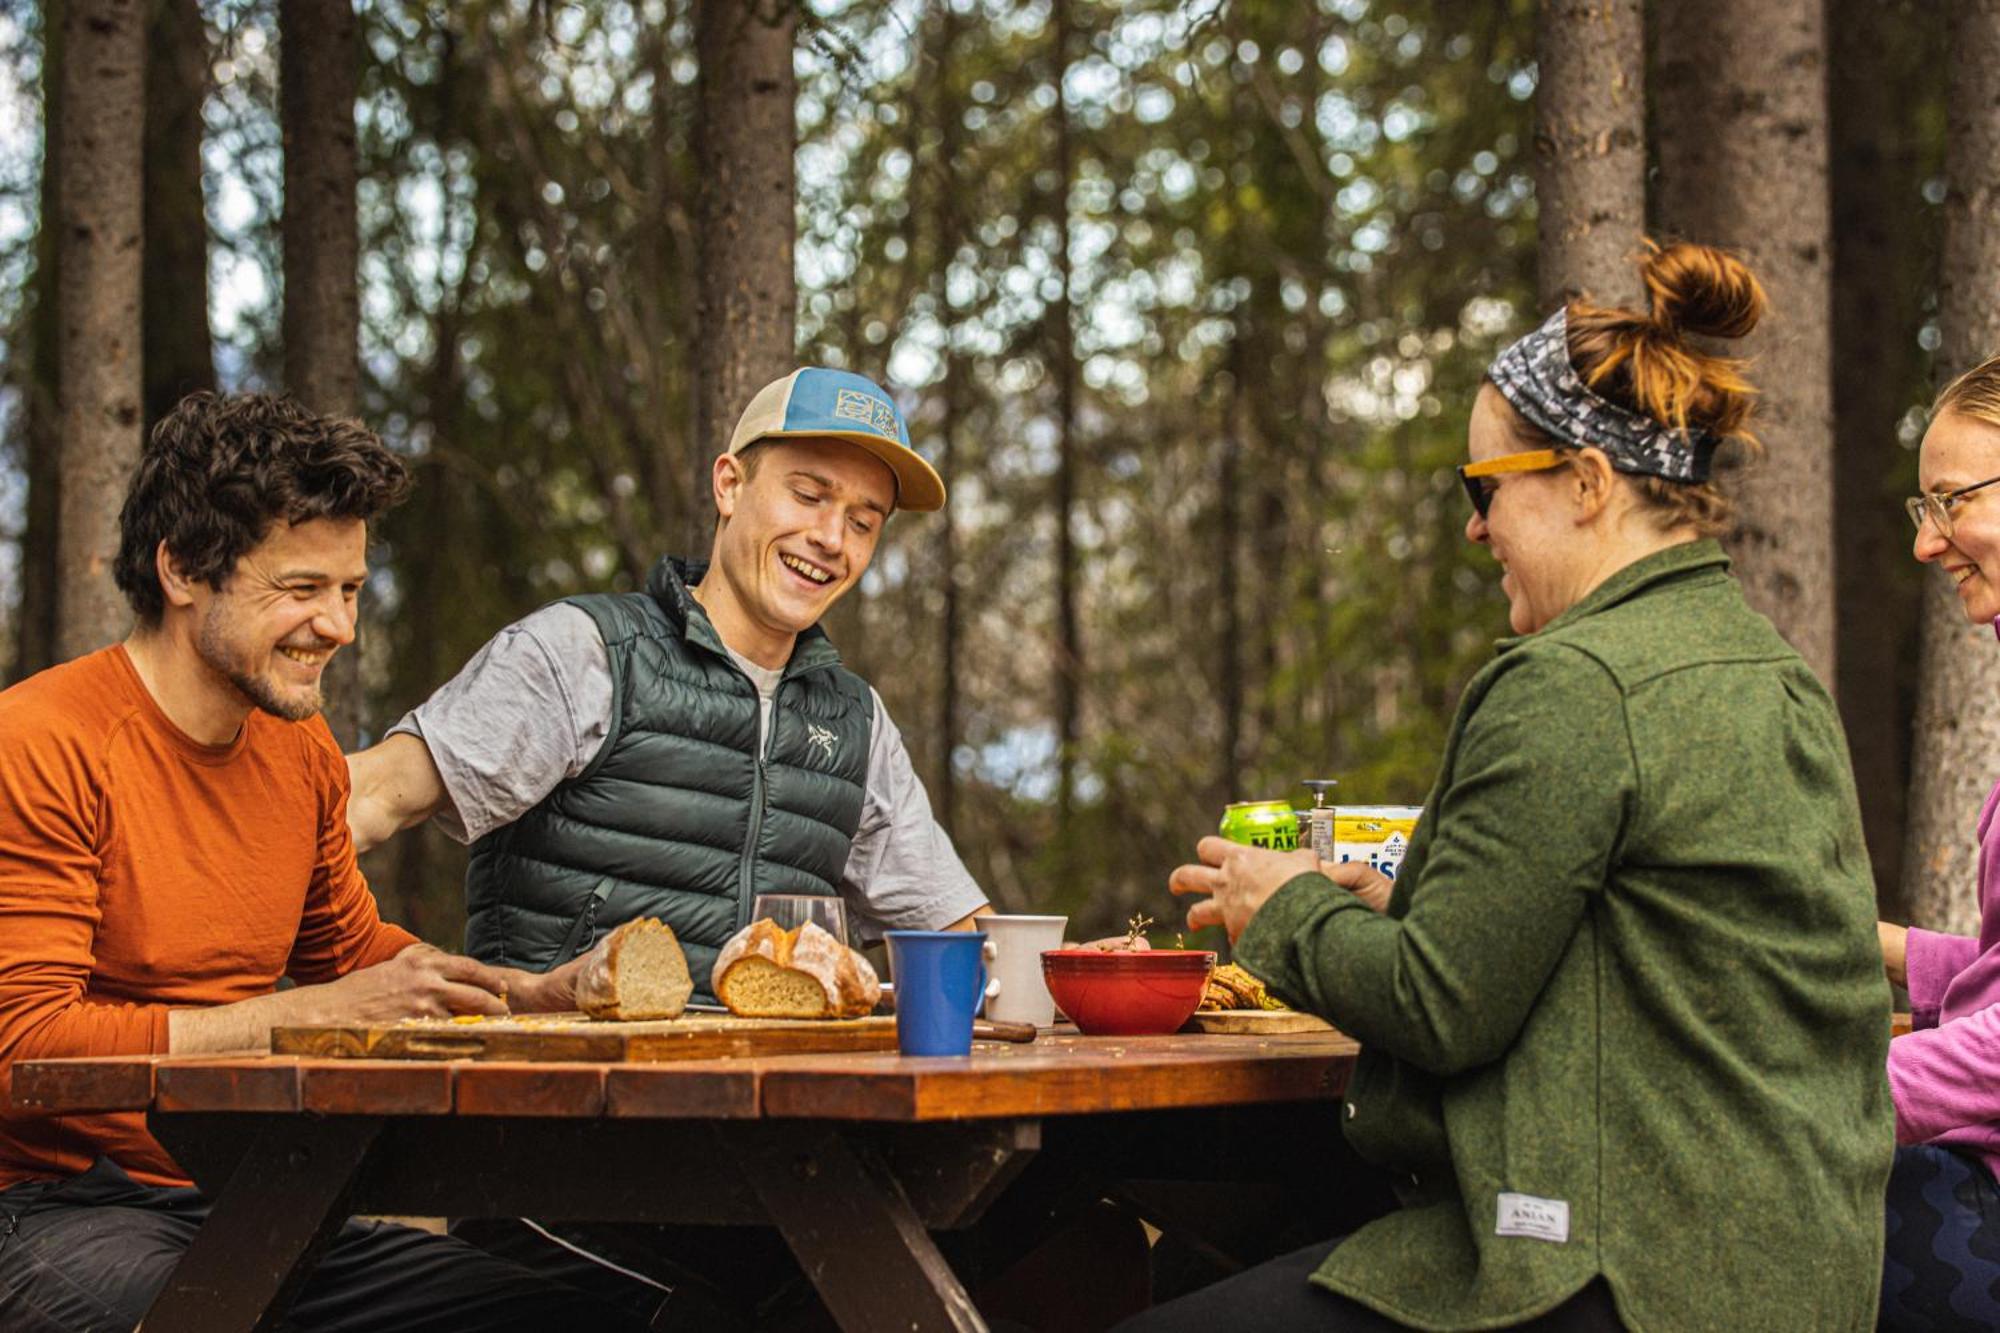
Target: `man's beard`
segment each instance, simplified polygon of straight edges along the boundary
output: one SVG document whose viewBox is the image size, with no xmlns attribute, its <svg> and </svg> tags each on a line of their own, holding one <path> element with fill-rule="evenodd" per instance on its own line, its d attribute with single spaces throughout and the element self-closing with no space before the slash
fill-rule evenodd
<svg viewBox="0 0 2000 1333">
<path fill-rule="evenodd" d="M 234 659 L 222 628 L 222 618 L 213 607 L 202 625 L 197 641 L 197 651 L 206 664 L 225 679 L 257 709 L 273 716 L 293 722 L 303 721 L 318 714 L 324 705 L 323 694 L 316 688 L 307 694 L 288 698 L 278 693 L 268 681 L 247 671 Z"/>
</svg>

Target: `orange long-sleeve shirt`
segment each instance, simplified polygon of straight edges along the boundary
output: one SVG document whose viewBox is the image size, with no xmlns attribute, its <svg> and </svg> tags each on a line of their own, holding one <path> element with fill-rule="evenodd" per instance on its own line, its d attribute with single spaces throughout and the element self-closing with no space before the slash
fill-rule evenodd
<svg viewBox="0 0 2000 1333">
<path fill-rule="evenodd" d="M 12 1067 L 20 1059 L 167 1051 L 170 1009 L 219 1005 L 273 992 L 281 975 L 312 985 L 389 959 L 416 939 L 382 920 L 357 864 L 346 822 L 346 764 L 322 720 L 290 723 L 253 710 L 235 741 L 222 747 L 196 743 L 165 717 L 120 645 L 37 674 L 0 694 L 0 1189 L 29 1179 L 72 1176 L 105 1154 L 143 1183 L 186 1184 L 186 1176 L 146 1130 L 139 1112 L 51 1117 L 11 1105 Z"/>
</svg>

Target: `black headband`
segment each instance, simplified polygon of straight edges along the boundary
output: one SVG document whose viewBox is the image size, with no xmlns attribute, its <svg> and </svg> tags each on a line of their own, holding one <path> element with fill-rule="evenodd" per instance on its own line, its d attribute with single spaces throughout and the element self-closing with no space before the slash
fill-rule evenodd
<svg viewBox="0 0 2000 1333">
<path fill-rule="evenodd" d="M 1595 446 L 1604 452 L 1617 471 L 1698 483 L 1707 480 L 1719 437 L 1699 427 L 1674 428 L 1601 397 L 1585 384 L 1569 359 L 1566 306 L 1558 309 L 1540 327 L 1503 350 L 1488 369 L 1488 378 L 1522 417 L 1566 447 Z"/>
</svg>

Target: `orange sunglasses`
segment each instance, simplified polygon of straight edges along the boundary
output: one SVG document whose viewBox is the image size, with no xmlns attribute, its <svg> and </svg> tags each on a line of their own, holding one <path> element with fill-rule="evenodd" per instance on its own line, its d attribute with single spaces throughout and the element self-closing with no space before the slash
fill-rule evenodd
<svg viewBox="0 0 2000 1333">
<path fill-rule="evenodd" d="M 1494 475 L 1548 470 L 1562 465 L 1566 460 L 1568 451 L 1556 449 L 1543 449 L 1505 454 L 1492 459 L 1457 466 L 1456 471 L 1478 516 L 1485 520 L 1496 486 L 1483 480 Z"/>
</svg>

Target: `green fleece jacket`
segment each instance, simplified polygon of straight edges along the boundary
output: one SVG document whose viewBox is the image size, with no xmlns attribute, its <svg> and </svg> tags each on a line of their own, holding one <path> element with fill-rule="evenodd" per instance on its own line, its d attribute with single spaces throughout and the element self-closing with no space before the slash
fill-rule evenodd
<svg viewBox="0 0 2000 1333">
<path fill-rule="evenodd" d="M 1630 1329 L 1864 1330 L 1874 1327 L 1894 1126 L 1885 1075 L 1891 999 L 1875 941 L 1873 889 L 1844 738 L 1828 693 L 1764 618 L 1747 608 L 1719 547 L 1704 540 L 1676 546 L 1627 566 L 1538 633 L 1509 640 L 1467 687 L 1387 914 L 1378 915 L 1316 873 L 1295 877 L 1268 901 L 1238 941 L 1237 959 L 1294 1005 L 1325 1016 L 1364 1045 L 1344 1110 L 1354 1148 L 1396 1175 L 1405 1206 L 1341 1244 L 1313 1279 L 1416 1328 L 1451 1330 L 1502 1327 L 1551 1309 L 1603 1274 Z"/>
</svg>

